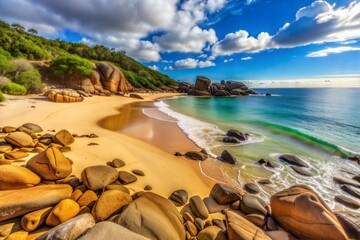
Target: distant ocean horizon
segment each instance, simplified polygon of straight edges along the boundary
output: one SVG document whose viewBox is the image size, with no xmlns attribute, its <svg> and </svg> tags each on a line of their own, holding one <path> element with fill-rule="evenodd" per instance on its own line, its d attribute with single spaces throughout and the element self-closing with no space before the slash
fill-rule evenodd
<svg viewBox="0 0 360 240">
<path fill-rule="evenodd" d="M 177 119 L 179 127 L 183 130 L 194 143 L 210 152 L 214 157 L 220 154 L 225 149 L 231 152 L 238 160 L 236 167 L 225 164 L 218 165 L 226 179 L 241 188 L 243 182 L 255 182 L 260 179 L 267 178 L 275 183 L 270 187 L 261 186 L 261 194 L 265 199 L 277 191 L 297 183 L 308 185 L 316 189 L 331 207 L 336 207 L 332 197 L 341 192 L 340 186 L 332 181 L 333 176 L 344 176 L 360 172 L 360 167 L 352 161 L 344 159 L 348 156 L 360 154 L 360 88 L 272 88 L 270 89 L 256 89 L 259 95 L 243 97 L 180 97 L 163 100 L 156 103 L 160 110 Z M 279 160 L 278 156 L 285 153 L 290 153 L 302 157 L 310 164 L 313 177 L 307 177 L 300 175 L 284 163 Z M 223 137 L 228 129 L 234 129 L 251 134 L 251 139 L 241 144 L 229 144 L 221 142 Z M 269 159 L 275 161 L 281 165 L 281 169 L 271 169 L 258 164 L 257 161 L 262 158 Z M 264 96 L 267 92 L 272 93 L 271 97 Z"/>
</svg>

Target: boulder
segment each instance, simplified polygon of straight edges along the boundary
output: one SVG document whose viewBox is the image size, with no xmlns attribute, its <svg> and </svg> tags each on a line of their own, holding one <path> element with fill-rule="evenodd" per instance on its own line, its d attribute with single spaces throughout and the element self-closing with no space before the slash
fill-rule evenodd
<svg viewBox="0 0 360 240">
<path fill-rule="evenodd" d="M 229 91 L 236 89 L 240 89 L 244 91 L 248 90 L 248 88 L 244 83 L 236 81 L 226 81 L 225 84 L 225 88 Z"/>
<path fill-rule="evenodd" d="M 228 91 L 224 90 L 217 90 L 213 92 L 213 96 L 230 96 L 231 95 Z"/>
<path fill-rule="evenodd" d="M 209 157 L 205 154 L 200 152 L 194 151 L 189 151 L 184 154 L 185 157 L 189 159 L 203 161 L 207 159 Z"/>
<path fill-rule="evenodd" d="M 46 225 L 51 226 L 56 226 L 60 224 L 65 222 L 74 217 L 78 214 L 80 210 L 80 206 L 74 201 L 70 199 L 65 199 L 61 201 L 51 210 L 46 220 Z"/>
<path fill-rule="evenodd" d="M 248 192 L 254 194 L 256 194 L 260 192 L 260 189 L 257 184 L 253 183 L 247 183 L 244 185 L 244 189 Z"/>
<path fill-rule="evenodd" d="M 118 176 L 120 182 L 125 185 L 132 183 L 136 181 L 137 181 L 137 177 L 134 175 L 128 172 L 124 171 L 119 171 Z"/>
<path fill-rule="evenodd" d="M 270 198 L 272 212 L 272 216 L 280 225 L 283 228 L 288 232 L 298 238 L 303 239 L 348 239 L 343 229 L 332 212 L 321 198 L 309 187 L 302 185 L 296 185 L 275 194 Z"/>
<path fill-rule="evenodd" d="M 29 156 L 29 154 L 25 152 L 19 151 L 15 151 L 17 152 L 9 152 L 4 154 L 5 158 L 11 160 L 16 160 L 24 158 Z"/>
<path fill-rule="evenodd" d="M 336 183 L 348 185 L 358 188 L 360 188 L 360 183 L 352 179 L 348 179 L 340 177 L 334 177 L 333 179 Z"/>
<path fill-rule="evenodd" d="M 211 93 L 207 91 L 203 91 L 191 89 L 191 91 L 190 89 L 188 93 L 189 95 L 200 96 L 211 96 Z"/>
<path fill-rule="evenodd" d="M 345 211 L 340 211 L 334 213 L 341 225 L 345 231 L 347 235 L 350 239 L 360 239 L 360 219 L 358 213 Z"/>
<path fill-rule="evenodd" d="M 281 230 L 274 230 L 272 231 L 268 231 L 266 232 L 269 237 L 273 240 L 296 240 L 298 239 L 292 236 L 292 235 L 285 231 Z"/>
<path fill-rule="evenodd" d="M 194 89 L 200 91 L 202 91 L 210 93 L 210 90 L 211 80 L 203 76 L 198 76 L 195 83 Z"/>
<path fill-rule="evenodd" d="M 27 134 L 23 132 L 11 132 L 4 138 L 6 142 L 18 147 L 34 147 L 35 145 L 32 138 Z"/>
<path fill-rule="evenodd" d="M 351 186 L 346 185 L 342 185 L 341 188 L 342 190 L 356 198 L 360 199 L 360 190 L 358 190 L 354 188 Z"/>
<path fill-rule="evenodd" d="M 125 227 L 135 233 L 140 234 L 147 238 L 163 240 L 168 239 L 185 239 L 185 230 L 182 217 L 174 205 L 168 200 L 154 193 L 146 192 L 139 197 L 127 206 L 127 208 L 120 214 L 113 217 L 112 221 Z"/>
<path fill-rule="evenodd" d="M 224 150 L 221 155 L 221 161 L 222 161 L 232 164 L 236 164 L 237 161 L 235 157 L 230 153 L 226 150 Z"/>
<path fill-rule="evenodd" d="M 61 224 L 51 229 L 46 233 L 38 238 L 40 240 L 74 240 L 78 239 L 81 235 L 94 226 L 95 226 L 95 222 L 94 219 L 91 214 L 87 213 L 80 215 Z"/>
<path fill-rule="evenodd" d="M 5 142 L 0 142 L 0 153 L 4 153 L 11 152 L 13 148 L 12 145 Z"/>
<path fill-rule="evenodd" d="M 134 93 L 130 93 L 129 96 L 130 98 L 134 98 L 143 100 L 144 98 L 138 94 Z"/>
<path fill-rule="evenodd" d="M 222 231 L 226 232 L 226 228 L 224 220 L 220 219 L 212 219 L 213 226 L 215 226 L 219 227 Z"/>
<path fill-rule="evenodd" d="M 349 197 L 348 197 L 341 195 L 336 195 L 334 198 L 335 201 L 340 203 L 349 208 L 354 209 L 359 209 L 360 207 L 360 202 L 357 201 Z"/>
<path fill-rule="evenodd" d="M 284 154 L 279 156 L 279 159 L 284 161 L 292 165 L 298 166 L 301 167 L 309 167 L 309 165 L 306 161 L 295 155 L 289 154 Z"/>
<path fill-rule="evenodd" d="M 233 188 L 226 184 L 222 183 L 216 183 L 213 187 L 211 191 L 211 195 L 215 200 L 218 204 L 220 204 L 225 205 L 230 204 L 240 199 L 241 193 L 237 190 L 234 188 Z"/>
<path fill-rule="evenodd" d="M 204 221 L 200 218 L 196 218 L 194 221 L 194 223 L 198 230 L 200 231 L 204 229 L 204 225 L 205 225 Z"/>
<path fill-rule="evenodd" d="M 32 123 L 26 123 L 22 125 L 24 127 L 30 130 L 34 133 L 38 133 L 43 131 L 43 130 L 39 125 Z"/>
<path fill-rule="evenodd" d="M 180 189 L 175 191 L 170 195 L 169 199 L 177 206 L 182 206 L 186 204 L 188 200 L 188 195 L 187 191 L 183 189 Z"/>
<path fill-rule="evenodd" d="M 16 127 L 9 126 L 5 126 L 3 127 L 2 128 L 2 132 L 4 133 L 8 133 L 15 132 L 16 131 Z"/>
<path fill-rule="evenodd" d="M 39 175 L 42 179 L 47 180 L 57 180 L 62 179 L 67 177 L 71 174 L 72 170 L 71 164 L 67 158 L 56 148 L 50 147 L 43 152 L 36 155 L 30 159 L 27 163 L 26 167 Z"/>
<path fill-rule="evenodd" d="M 149 238 L 147 238 L 131 231 L 124 227 L 112 222 L 108 221 L 104 221 L 98 223 L 92 228 L 86 232 L 87 233 L 78 239 L 79 240 L 95 240 L 99 239 L 114 240 L 149 240 Z"/>
<path fill-rule="evenodd" d="M 103 88 L 103 89 L 114 92 L 120 91 L 123 92 L 128 92 L 133 90 L 132 86 L 128 81 L 120 70 L 115 66 L 109 63 L 103 62 L 100 62 L 96 63 L 96 69 L 100 77 L 100 81 Z"/>
<path fill-rule="evenodd" d="M 248 214 L 259 214 L 266 215 L 268 214 L 268 210 L 266 208 L 267 204 L 260 198 L 256 196 L 250 194 L 247 194 L 243 195 L 241 200 L 240 203 L 240 209 L 243 213 Z"/>
<path fill-rule="evenodd" d="M 209 216 L 209 212 L 205 204 L 201 198 L 200 196 L 194 195 L 196 196 L 192 196 L 189 200 L 189 206 L 192 213 L 197 217 L 202 218 L 200 219 L 205 219 Z"/>
<path fill-rule="evenodd" d="M 130 195 L 119 190 L 107 190 L 100 196 L 98 200 L 95 204 L 91 212 L 97 222 L 105 220 L 114 215 L 119 213 L 123 207 L 127 205 L 132 202 L 132 199 Z"/>
<path fill-rule="evenodd" d="M 353 177 L 351 178 L 354 180 L 360 183 L 360 174 L 358 174 Z"/>
<path fill-rule="evenodd" d="M 238 143 L 241 143 L 241 139 L 240 141 L 239 139 L 235 137 L 231 137 L 227 136 L 223 138 L 223 142 L 228 143 L 236 143 L 234 144 Z"/>
<path fill-rule="evenodd" d="M 125 166 L 125 162 L 120 159 L 117 158 L 113 160 L 112 159 L 111 166 L 115 168 L 119 168 Z"/>
<path fill-rule="evenodd" d="M 266 219 L 264 215 L 258 214 L 250 214 L 245 216 L 245 219 L 249 221 L 255 225 L 261 228 L 265 225 Z"/>
<path fill-rule="evenodd" d="M 0 165 L 0 190 L 8 190 L 25 188 L 32 187 L 36 185 L 41 181 L 40 177 L 28 169 L 27 168 L 11 165 Z"/>
<path fill-rule="evenodd" d="M 106 185 L 106 190 L 119 190 L 125 193 L 130 194 L 130 193 L 129 189 L 122 185 L 118 184 L 111 184 L 107 186 Z"/>
<path fill-rule="evenodd" d="M 91 82 L 95 90 L 94 89 L 94 94 L 96 90 L 103 90 L 103 87 L 100 80 L 100 74 L 96 71 L 95 70 L 91 73 L 90 78 Z"/>
<path fill-rule="evenodd" d="M 80 96 L 80 94 L 73 90 L 52 90 L 47 93 L 46 94 L 51 101 L 59 103 L 63 103 L 82 102 L 84 99 L 84 97 Z"/>
<path fill-rule="evenodd" d="M 227 131 L 226 135 L 230 137 L 234 137 L 241 141 L 246 141 L 248 139 L 249 135 L 250 134 L 245 133 L 241 133 L 240 131 L 232 129 L 231 129 Z"/>
<path fill-rule="evenodd" d="M 310 171 L 303 167 L 295 166 L 290 166 L 290 168 L 291 168 L 296 172 L 301 175 L 306 176 L 313 176 L 313 172 L 312 174 Z"/>
<path fill-rule="evenodd" d="M 191 86 L 191 84 L 186 82 L 181 82 L 178 84 L 178 89 L 176 90 L 180 93 L 187 93 L 189 90 Z"/>
<path fill-rule="evenodd" d="M 281 166 L 281 165 L 271 160 L 270 160 L 268 161 L 267 161 L 266 165 L 267 167 L 276 168 L 280 168 Z"/>
<path fill-rule="evenodd" d="M 96 191 L 104 188 L 108 185 L 115 181 L 118 177 L 118 173 L 114 168 L 107 166 L 103 165 L 99 165 L 97 166 L 93 166 L 85 168 L 81 174 L 81 178 L 84 185 L 90 189 L 94 191 Z"/>
<path fill-rule="evenodd" d="M 57 203 L 64 199 L 69 198 L 72 192 L 72 188 L 70 185 L 60 184 L 54 185 L 43 185 L 25 189 L 17 190 L 0 191 L 0 221 L 2 221 L 26 214 L 27 213 L 37 210 L 52 206 Z"/>
<path fill-rule="evenodd" d="M 84 91 L 84 93 L 91 93 L 92 95 L 95 91 L 95 88 L 90 78 L 85 78 L 81 80 L 80 89 Z M 79 92 L 80 90 L 77 92 L 80 93 L 82 97 L 87 96 L 87 94 L 83 94 L 83 93 Z"/>
<path fill-rule="evenodd" d="M 252 239 L 261 240 L 271 240 L 271 238 L 266 235 L 262 230 L 238 214 L 234 212 L 228 211 L 226 211 L 225 215 L 227 226 L 227 231 L 229 239 L 230 240 L 254 240 Z"/>
<path fill-rule="evenodd" d="M 190 221 L 186 221 L 185 224 L 185 226 L 187 230 L 191 235 L 192 236 L 196 236 L 198 232 L 196 227 L 194 223 Z"/>
<path fill-rule="evenodd" d="M 72 199 L 75 201 L 80 205 L 80 207 L 86 206 L 90 206 L 98 200 L 98 196 L 97 195 L 94 191 L 90 190 L 88 190 L 81 194 L 81 196 L 77 199 Z M 73 196 L 76 191 L 78 191 L 79 190 L 74 191 Z"/>
<path fill-rule="evenodd" d="M 69 145 L 71 145 L 74 141 L 74 139 L 72 135 L 69 131 L 65 130 L 61 130 L 53 136 L 52 140 L 55 142 L 60 144 L 64 146 Z"/>
<path fill-rule="evenodd" d="M 210 226 L 200 231 L 197 237 L 198 240 L 225 240 L 227 239 L 225 235 L 224 231 L 223 231 L 219 228 L 215 226 Z"/>
<path fill-rule="evenodd" d="M 272 181 L 268 179 L 260 179 L 262 180 L 258 180 L 257 182 L 262 185 L 267 185 L 272 184 Z"/>
<path fill-rule="evenodd" d="M 52 207 L 48 207 L 32 212 L 31 212 L 25 215 L 21 218 L 21 225 L 24 230 L 29 232 L 37 229 L 43 224 L 50 213 L 52 209 Z"/>
<path fill-rule="evenodd" d="M 6 239 L 7 240 L 27 240 L 28 236 L 29 233 L 25 231 L 17 231 L 19 232 L 15 232 L 9 235 Z"/>
</svg>

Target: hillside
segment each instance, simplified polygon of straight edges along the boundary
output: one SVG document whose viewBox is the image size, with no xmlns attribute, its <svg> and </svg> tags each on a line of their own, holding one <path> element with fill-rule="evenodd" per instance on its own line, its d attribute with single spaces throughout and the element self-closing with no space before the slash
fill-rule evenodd
<svg viewBox="0 0 360 240">
<path fill-rule="evenodd" d="M 25 58 L 31 61 L 54 60 L 60 55 L 65 54 L 73 54 L 92 61 L 92 62 L 105 61 L 115 64 L 124 74 L 127 79 L 134 87 L 138 88 L 155 89 L 164 86 L 172 86 L 176 84 L 174 80 L 163 74 L 147 67 L 128 56 L 122 51 L 116 51 L 103 45 L 89 46 L 83 43 L 66 42 L 58 39 L 52 40 L 36 35 L 37 33 L 36 29 L 29 29 L 27 32 L 21 25 L 15 24 L 10 25 L 5 22 L 0 20 L 0 44 L 1 48 L 9 53 L 12 58 Z"/>
</svg>

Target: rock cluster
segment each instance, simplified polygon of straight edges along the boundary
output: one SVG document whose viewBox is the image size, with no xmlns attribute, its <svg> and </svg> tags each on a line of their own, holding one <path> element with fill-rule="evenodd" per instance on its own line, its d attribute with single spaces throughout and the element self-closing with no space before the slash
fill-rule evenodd
<svg viewBox="0 0 360 240">
<path fill-rule="evenodd" d="M 241 95 L 244 96 L 257 93 L 250 89 L 243 83 L 235 81 L 221 81 L 221 83 L 212 83 L 211 80 L 203 76 L 198 76 L 194 85 L 184 82 L 179 83 L 178 88 L 178 92 L 196 96 L 229 96 L 233 95 L 237 96 Z"/>
</svg>

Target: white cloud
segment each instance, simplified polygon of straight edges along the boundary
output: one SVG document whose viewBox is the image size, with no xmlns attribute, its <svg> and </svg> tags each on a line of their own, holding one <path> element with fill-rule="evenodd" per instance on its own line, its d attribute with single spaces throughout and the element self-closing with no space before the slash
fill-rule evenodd
<svg viewBox="0 0 360 240">
<path fill-rule="evenodd" d="M 264 32 L 260 33 L 256 38 L 249 36 L 248 32 L 244 30 L 241 30 L 234 33 L 230 33 L 226 35 L 224 39 L 216 43 L 212 49 L 212 53 L 217 56 L 222 55 L 232 55 L 230 54 L 245 52 L 250 53 L 254 53 L 259 52 L 271 46 L 271 37 L 268 33 Z"/>
<path fill-rule="evenodd" d="M 207 58 L 209 56 L 206 54 L 202 54 L 198 57 L 201 58 Z"/>
<path fill-rule="evenodd" d="M 250 57 L 244 57 L 240 59 L 243 61 L 247 61 L 253 59 L 253 58 L 249 56 Z"/>
<path fill-rule="evenodd" d="M 231 58 L 229 59 L 225 59 L 224 62 L 225 63 L 231 62 L 235 59 Z"/>
<path fill-rule="evenodd" d="M 189 69 L 200 68 L 204 68 L 216 66 L 217 65 L 213 62 L 208 60 L 204 61 L 200 61 L 196 59 L 190 58 L 186 58 L 188 59 L 184 59 L 176 61 L 173 67 L 173 69 Z"/>
<path fill-rule="evenodd" d="M 155 65 L 151 65 L 153 66 L 148 66 L 149 68 L 154 70 L 159 71 L 159 67 Z"/>
<path fill-rule="evenodd" d="M 322 50 L 314 52 L 312 52 L 306 55 L 308 57 L 325 57 L 332 54 L 339 54 L 344 52 L 353 51 L 360 51 L 360 48 L 355 47 L 351 47 L 343 46 L 344 47 L 329 48 Z"/>
<path fill-rule="evenodd" d="M 170 70 L 168 71 L 174 70 L 173 66 L 167 66 L 163 68 L 165 69 L 163 70 Z"/>
<path fill-rule="evenodd" d="M 357 42 L 356 40 L 351 40 L 349 41 L 340 42 L 340 44 L 346 45 L 358 43 Z"/>
<path fill-rule="evenodd" d="M 296 14 L 296 20 L 297 20 L 303 17 L 313 18 L 317 17 L 320 13 L 328 12 L 332 11 L 332 8 L 330 4 L 325 1 L 321 0 L 317 0 L 310 5 L 302 8 L 298 10 L 298 11 Z"/>
</svg>

